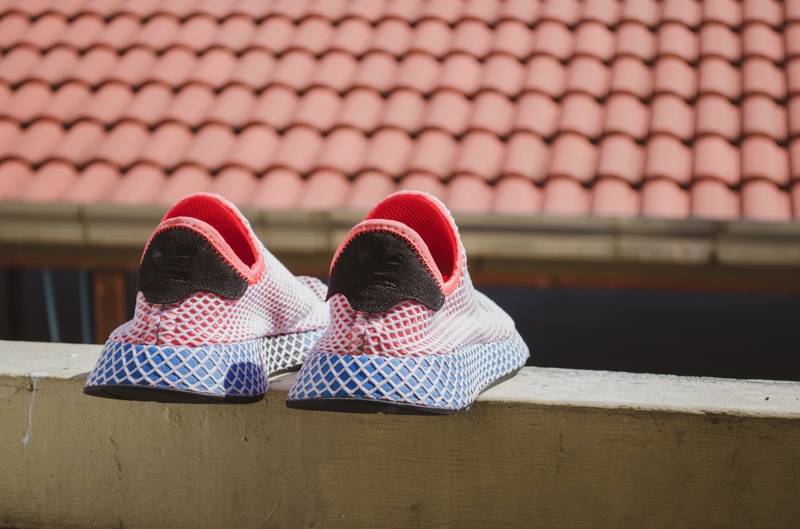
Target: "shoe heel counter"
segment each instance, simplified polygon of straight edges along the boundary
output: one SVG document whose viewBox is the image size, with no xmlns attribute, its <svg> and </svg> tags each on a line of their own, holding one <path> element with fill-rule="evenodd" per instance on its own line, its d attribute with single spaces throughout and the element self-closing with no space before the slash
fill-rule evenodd
<svg viewBox="0 0 800 529">
<path fill-rule="evenodd" d="M 366 231 L 355 235 L 341 251 L 331 271 L 327 297 L 329 299 L 336 294 L 341 294 L 346 298 L 352 309 L 359 312 L 378 313 L 387 311 L 404 300 L 411 300 L 419 302 L 432 310 L 439 310 L 444 303 L 445 296 L 433 274 L 423 262 L 409 241 L 397 234 L 386 231 Z"/>
<path fill-rule="evenodd" d="M 248 280 L 230 265 L 209 240 L 197 231 L 185 226 L 175 226 L 158 231 L 151 239 L 143 255 L 138 274 L 137 288 L 149 303 L 164 304 L 178 303 L 196 291 L 207 291 L 229 299 L 240 299 L 248 288 Z"/>
</svg>

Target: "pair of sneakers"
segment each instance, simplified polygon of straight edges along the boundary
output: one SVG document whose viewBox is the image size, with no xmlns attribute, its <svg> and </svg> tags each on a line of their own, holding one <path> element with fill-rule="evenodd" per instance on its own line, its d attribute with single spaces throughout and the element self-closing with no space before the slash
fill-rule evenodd
<svg viewBox="0 0 800 529">
<path fill-rule="evenodd" d="M 442 203 L 426 193 L 402 191 L 383 199 L 349 232 L 333 258 L 327 287 L 317 278 L 294 276 L 262 245 L 237 207 L 217 195 L 202 193 L 186 197 L 169 209 L 147 244 L 140 263 L 134 319 L 117 328 L 108 339 L 83 391 L 90 395 L 117 399 L 171 402 L 255 402 L 265 397 L 269 375 L 300 368 L 286 401 L 290 408 L 345 411 L 454 413 L 468 409 L 483 390 L 517 373 L 530 354 L 508 315 L 471 285 L 465 253 L 453 218 Z"/>
</svg>

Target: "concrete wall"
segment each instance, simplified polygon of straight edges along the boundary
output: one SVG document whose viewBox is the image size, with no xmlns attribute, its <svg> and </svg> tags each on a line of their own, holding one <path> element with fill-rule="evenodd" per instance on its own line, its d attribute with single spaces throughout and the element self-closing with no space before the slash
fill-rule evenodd
<svg viewBox="0 0 800 529">
<path fill-rule="evenodd" d="M 237 527 L 503 527 L 594 528 L 725 527 L 791 528 L 800 525 L 800 384 L 691 378 L 528 368 L 515 378 L 487 392 L 468 413 L 450 417 L 418 417 L 305 412 L 285 409 L 284 401 L 292 376 L 277 380 L 263 403 L 239 406 L 170 405 L 111 401 L 83 396 L 81 387 L 99 352 L 98 347 L 0 342 L 0 527 L 148 528 Z"/>
</svg>

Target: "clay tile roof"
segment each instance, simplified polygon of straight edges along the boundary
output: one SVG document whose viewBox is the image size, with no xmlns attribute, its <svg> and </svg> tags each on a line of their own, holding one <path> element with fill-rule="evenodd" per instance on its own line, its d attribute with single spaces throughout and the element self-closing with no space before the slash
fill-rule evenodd
<svg viewBox="0 0 800 529">
<path fill-rule="evenodd" d="M 0 200 L 141 204 L 165 204 L 190 191 L 222 192 L 245 208 L 304 209 L 366 208 L 395 189 L 416 188 L 436 194 L 455 211 L 528 215 L 590 215 L 785 221 L 800 218 L 800 8 L 797 3 L 772 0 L 285 0 L 116 0 L 28 1 L 0 2 Z"/>
</svg>

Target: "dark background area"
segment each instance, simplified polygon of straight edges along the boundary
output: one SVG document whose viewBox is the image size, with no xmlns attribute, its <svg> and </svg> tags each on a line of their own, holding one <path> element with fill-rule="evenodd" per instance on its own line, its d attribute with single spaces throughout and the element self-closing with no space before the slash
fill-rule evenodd
<svg viewBox="0 0 800 529">
<path fill-rule="evenodd" d="M 752 379 L 800 380 L 800 295 L 623 290 L 552 289 L 484 286 L 478 287 L 510 314 L 531 350 L 530 366 L 556 367 Z M 41 269 L 29 268 L 13 273 L 0 267 L 0 339 L 50 341 Z M 81 342 L 78 272 L 74 270 L 53 270 L 61 342 Z M 20 288 L 21 307 L 9 307 L 9 289 Z M 129 276 L 129 315 L 132 316 L 135 287 L 135 274 Z"/>
</svg>

